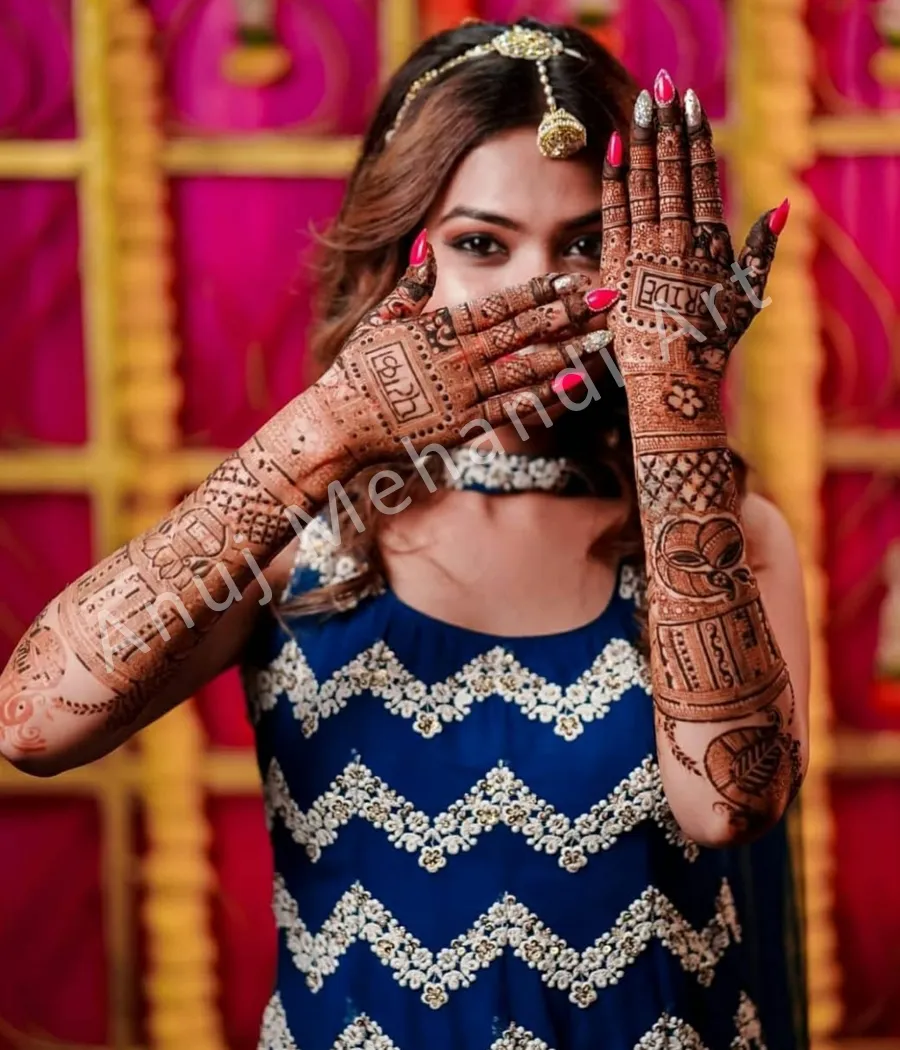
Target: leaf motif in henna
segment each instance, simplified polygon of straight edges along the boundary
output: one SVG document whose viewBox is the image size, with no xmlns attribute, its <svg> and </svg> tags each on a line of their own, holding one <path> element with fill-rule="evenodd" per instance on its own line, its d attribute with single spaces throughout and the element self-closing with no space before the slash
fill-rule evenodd
<svg viewBox="0 0 900 1050">
<path fill-rule="evenodd" d="M 673 756 L 680 765 L 689 772 L 697 776 L 702 776 L 699 764 L 681 748 L 676 739 L 676 721 L 672 718 L 663 715 L 662 722 L 663 728 Z"/>
<path fill-rule="evenodd" d="M 719 794 L 741 809 L 756 809 L 767 805 L 767 800 L 781 795 L 781 786 L 791 781 L 792 737 L 781 732 L 776 725 L 732 729 L 715 738 L 707 749 L 704 762 L 707 775 Z"/>
</svg>

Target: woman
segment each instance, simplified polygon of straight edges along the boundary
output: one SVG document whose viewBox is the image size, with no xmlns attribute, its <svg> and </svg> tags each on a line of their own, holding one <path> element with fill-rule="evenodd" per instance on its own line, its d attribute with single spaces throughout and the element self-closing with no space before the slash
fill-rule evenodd
<svg viewBox="0 0 900 1050">
<path fill-rule="evenodd" d="M 797 552 L 782 517 L 766 500 L 743 494 L 741 462 L 728 450 L 718 395 L 728 354 L 759 308 L 786 205 L 757 222 L 733 272 L 708 124 L 693 92 L 682 101 L 666 73 L 638 97 L 623 69 L 580 31 L 525 22 L 515 27 L 470 24 L 426 42 L 395 77 L 375 117 L 324 255 L 321 320 L 314 341 L 326 371 L 160 524 L 91 570 L 47 607 L 20 643 L 0 683 L 2 753 L 22 769 L 45 776 L 105 754 L 235 661 L 244 663 L 275 854 L 279 976 L 263 1021 L 262 1047 L 494 1050 L 797 1047 L 803 1040 L 786 943 L 791 933 L 782 816 L 807 766 L 807 639 Z"/>
</svg>

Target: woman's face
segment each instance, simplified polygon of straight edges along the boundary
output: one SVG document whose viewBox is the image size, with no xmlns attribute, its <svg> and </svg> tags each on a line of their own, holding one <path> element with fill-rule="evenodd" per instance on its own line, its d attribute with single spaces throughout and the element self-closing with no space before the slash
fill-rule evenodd
<svg viewBox="0 0 900 1050">
<path fill-rule="evenodd" d="M 582 272 L 597 280 L 600 260 L 601 226 L 601 176 L 584 162 L 545 159 L 538 150 L 535 129 L 523 128 L 501 134 L 472 151 L 463 161 L 425 219 L 437 263 L 437 284 L 428 308 L 453 305 L 548 272 Z"/>
</svg>

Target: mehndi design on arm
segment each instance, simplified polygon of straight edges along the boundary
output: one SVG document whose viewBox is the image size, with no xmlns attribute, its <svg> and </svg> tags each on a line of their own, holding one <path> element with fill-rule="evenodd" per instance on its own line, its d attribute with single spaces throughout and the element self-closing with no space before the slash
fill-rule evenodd
<svg viewBox="0 0 900 1050">
<path fill-rule="evenodd" d="M 0 683 L 0 736 L 19 753 L 44 750 L 54 712 L 99 718 L 111 732 L 132 724 L 173 675 L 184 658 L 292 536 L 297 519 L 289 511 L 310 517 L 327 501 L 329 485 L 349 479 L 360 467 L 408 455 L 406 442 L 417 449 L 428 443 L 458 444 L 464 424 L 480 418 L 502 423 L 506 406 L 550 401 L 553 376 L 599 346 L 597 333 L 584 334 L 585 323 L 597 313 L 584 302 L 590 279 L 575 274 L 549 274 L 455 307 L 424 312 L 436 278 L 434 255 L 420 236 L 414 260 L 394 291 L 363 319 L 324 378 L 294 400 L 221 465 L 159 525 L 126 544 L 69 586 L 50 607 L 52 624 L 37 620 L 20 644 Z M 79 664 L 101 687 L 82 700 L 63 689 L 65 673 Z"/>
<path fill-rule="evenodd" d="M 669 75 L 661 71 L 652 96 L 643 91 L 636 102 L 631 135 L 630 163 L 626 165 L 620 140 L 614 135 L 604 169 L 603 283 L 620 288 L 621 299 L 608 318 L 616 357 L 625 380 L 635 449 L 635 463 L 647 562 L 651 657 L 659 742 L 691 776 L 704 776 L 721 800 L 718 804 L 738 826 L 750 827 L 778 809 L 791 794 L 800 767 L 799 744 L 792 734 L 793 707 L 789 673 L 765 615 L 757 584 L 747 561 L 733 458 L 728 446 L 720 389 L 729 354 L 762 305 L 766 282 L 786 209 L 766 213 L 754 226 L 736 262 L 725 222 L 709 123 L 694 92 L 687 92 L 684 109 Z M 678 726 L 684 722 L 710 727 L 704 754 L 689 754 L 678 738 Z"/>
</svg>

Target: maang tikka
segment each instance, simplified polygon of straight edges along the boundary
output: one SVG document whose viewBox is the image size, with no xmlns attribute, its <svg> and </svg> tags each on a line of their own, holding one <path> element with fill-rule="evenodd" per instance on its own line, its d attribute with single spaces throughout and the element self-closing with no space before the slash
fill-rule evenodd
<svg viewBox="0 0 900 1050">
<path fill-rule="evenodd" d="M 385 140 L 390 141 L 414 100 L 425 87 L 442 77 L 445 73 L 467 61 L 492 54 L 535 62 L 548 107 L 538 129 L 537 144 L 543 156 L 554 159 L 566 159 L 583 149 L 587 142 L 586 128 L 576 117 L 556 104 L 546 65 L 547 60 L 563 53 L 587 62 L 587 58 L 578 52 L 565 47 L 559 39 L 546 31 L 515 25 L 485 43 L 476 46 L 424 74 L 411 84 Z"/>
</svg>

